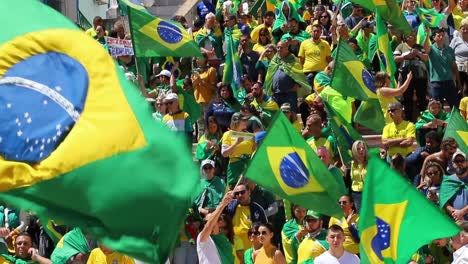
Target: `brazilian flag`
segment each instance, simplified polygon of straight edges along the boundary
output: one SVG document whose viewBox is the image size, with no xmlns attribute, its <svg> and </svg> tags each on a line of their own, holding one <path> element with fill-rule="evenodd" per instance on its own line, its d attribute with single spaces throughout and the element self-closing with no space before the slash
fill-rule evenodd
<svg viewBox="0 0 468 264">
<path fill-rule="evenodd" d="M 137 57 L 166 57 L 170 56 L 175 57 L 202 57 L 201 51 L 196 43 L 193 39 L 183 27 L 183 26 L 176 22 L 162 19 L 153 16 L 143 11 L 128 6 L 129 21 L 135 55 Z"/>
<path fill-rule="evenodd" d="M 468 123 L 463 118 L 459 112 L 455 107 L 452 111 L 450 119 L 448 125 L 444 134 L 444 139 L 450 137 L 454 139 L 455 139 L 459 146 L 459 150 L 460 148 L 464 153 L 468 153 Z"/>
<path fill-rule="evenodd" d="M 332 75 L 332 80 L 331 87 L 345 96 L 349 96 L 361 100 L 366 100 L 369 98 L 377 98 L 376 90 L 373 82 L 373 78 L 370 72 L 366 68 L 364 64 L 358 59 L 349 45 L 340 39 L 336 52 L 334 53 L 335 65 Z"/>
<path fill-rule="evenodd" d="M 0 35 L 0 173 L 0 200 L 16 207 L 36 212 L 41 219 L 49 218 L 80 228 L 111 248 L 151 263 L 164 262 L 173 248 L 178 238 L 178 232 L 198 185 L 199 176 L 189 153 L 180 140 L 165 127 L 152 119 L 150 107 L 141 96 L 138 89 L 126 79 L 123 73 L 101 45 L 78 29 L 74 23 L 51 8 L 35 0 L 0 1 L 0 24 L 17 26 L 5 28 Z"/>
<path fill-rule="evenodd" d="M 128 15 L 129 11 L 128 10 L 132 8 L 148 14 L 150 14 L 149 12 L 144 5 L 142 1 L 138 0 L 118 0 L 119 7 L 121 15 L 125 16 Z"/>
<path fill-rule="evenodd" d="M 327 215 L 341 217 L 343 213 L 337 202 L 342 193 L 345 188 L 342 182 L 340 183 L 328 170 L 323 163 L 282 112 L 278 111 L 272 122 L 271 126 L 244 175 L 266 189 L 287 200 L 304 207 Z"/>
<path fill-rule="evenodd" d="M 426 9 L 417 7 L 416 10 L 416 14 L 417 12 L 418 16 L 425 26 L 432 28 L 437 28 L 441 22 L 445 17 L 445 15 L 438 12 L 432 9 Z"/>
<path fill-rule="evenodd" d="M 396 69 L 395 59 L 394 58 L 392 49 L 390 44 L 390 40 L 386 25 L 381 16 L 378 10 L 376 10 L 376 24 L 377 46 L 377 50 L 378 56 L 380 63 L 380 70 L 386 71 L 389 76 L 390 76 L 391 82 L 392 87 L 396 87 L 395 75 Z"/>
<path fill-rule="evenodd" d="M 334 137 L 337 139 L 337 146 L 340 152 L 342 159 L 345 164 L 349 164 L 352 160 L 352 155 L 351 150 L 353 143 L 357 140 L 362 140 L 362 136 L 353 128 L 351 124 L 346 121 L 340 114 L 336 112 L 334 108 L 329 104 L 327 100 L 323 100 L 327 114 L 329 124 Z"/>
<path fill-rule="evenodd" d="M 414 188 L 408 180 L 404 178 L 377 157 L 371 157 L 368 163 L 366 181 L 363 192 L 363 202 L 359 219 L 360 247 L 361 264 L 385 264 L 389 263 L 406 264 L 418 249 L 436 239 L 450 237 L 460 231 L 453 221 L 442 211 Z"/>
</svg>

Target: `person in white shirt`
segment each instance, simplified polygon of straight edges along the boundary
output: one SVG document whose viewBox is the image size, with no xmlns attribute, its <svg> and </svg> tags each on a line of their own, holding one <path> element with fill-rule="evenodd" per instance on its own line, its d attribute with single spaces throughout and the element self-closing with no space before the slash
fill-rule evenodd
<svg viewBox="0 0 468 264">
<path fill-rule="evenodd" d="M 344 250 L 343 244 L 345 239 L 344 230 L 340 226 L 336 225 L 331 225 L 328 230 L 326 240 L 330 246 L 328 250 L 319 256 L 314 260 L 314 264 L 359 264 L 360 260 L 358 256 L 354 254 L 348 252 Z"/>
<path fill-rule="evenodd" d="M 453 254 L 453 260 L 452 264 L 459 264 L 468 263 L 468 221 L 465 221 L 460 224 L 459 225 L 462 230 L 461 232 L 456 235 L 451 239 L 452 247 L 455 250 Z"/>
</svg>

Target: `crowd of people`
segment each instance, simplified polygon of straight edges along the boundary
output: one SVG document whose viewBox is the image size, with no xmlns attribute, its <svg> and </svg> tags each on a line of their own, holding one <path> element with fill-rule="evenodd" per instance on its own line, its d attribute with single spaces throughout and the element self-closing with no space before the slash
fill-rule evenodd
<svg viewBox="0 0 468 264">
<path fill-rule="evenodd" d="M 194 146 L 194 159 L 200 168 L 202 188 L 180 229 L 179 240 L 168 263 L 254 263 L 258 264 L 279 263 L 359 263 L 359 214 L 363 205 L 362 194 L 365 185 L 370 146 L 365 141 L 355 140 L 350 150 L 340 149 L 328 121 L 325 101 L 350 124 L 360 101 L 344 96 L 331 86 L 338 42 L 346 43 L 373 76 L 374 85 L 386 123 L 381 132 L 380 157 L 410 182 L 419 191 L 461 226 L 462 232 L 454 237 L 436 240 L 417 251 L 408 263 L 468 263 L 468 184 L 468 161 L 455 138 L 443 138 L 452 114 L 458 114 L 468 122 L 468 0 L 432 0 L 432 9 L 446 16 L 436 28 L 425 27 L 426 39 L 420 40 L 418 34 L 422 21 L 414 10 L 425 1 L 405 0 L 401 5 L 403 14 L 413 30 L 406 35 L 388 23 L 388 32 L 397 69 L 394 76 L 380 69 L 379 56 L 372 47 L 377 42 L 375 21 L 372 11 L 350 2 L 347 16 L 330 1 L 305 1 L 301 7 L 294 1 L 279 1 L 274 11 L 266 11 L 262 8 L 254 15 L 245 12 L 254 4 L 247 0 L 236 9 L 232 1 L 217 3 L 210 0 L 201 0 L 197 7 L 198 18 L 191 27 L 181 15 L 172 18 L 185 27 L 199 47 L 203 56 L 196 58 L 138 58 L 123 56 L 115 58 L 152 107 L 155 121 L 163 123 L 186 142 L 187 148 Z M 342 195 L 338 201 L 344 213 L 341 218 L 330 217 L 284 200 L 242 176 L 278 110 L 283 112 L 333 175 L 342 180 Z M 42 223 L 31 213 L 5 206 L 0 208 L 0 253 L 5 263 L 117 263 L 135 263 L 134 259 L 116 252 L 82 234 L 79 229 L 69 229 L 52 222 Z M 119 21 L 107 32 L 103 19 L 96 17 L 87 33 L 105 46 L 104 36 L 130 38 L 123 22 Z M 236 72 L 223 71 L 230 62 L 226 60 L 229 45 L 233 45 L 242 73 L 237 80 Z M 65 253 L 60 251 L 60 245 L 68 235 L 83 249 Z M 350 151 L 353 160 L 348 163 L 342 159 L 342 151 Z M 352 124 L 359 131 L 365 131 L 360 124 Z M 59 234 L 62 242 L 54 241 L 54 234 Z"/>
</svg>

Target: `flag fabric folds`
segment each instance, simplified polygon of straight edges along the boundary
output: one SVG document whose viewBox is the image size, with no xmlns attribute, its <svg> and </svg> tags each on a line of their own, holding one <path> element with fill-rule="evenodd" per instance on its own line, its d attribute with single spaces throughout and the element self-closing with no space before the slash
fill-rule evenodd
<svg viewBox="0 0 468 264">
<path fill-rule="evenodd" d="M 342 40 L 338 44 L 337 51 L 334 55 L 335 63 L 334 70 L 333 70 L 331 87 L 345 96 L 350 96 L 359 100 L 368 100 L 368 98 L 377 98 L 372 74 L 368 71 L 362 62 L 358 60 L 350 46 Z"/>
<path fill-rule="evenodd" d="M 411 32 L 411 28 L 402 12 L 400 7 L 396 1 L 397 0 L 350 0 L 354 3 L 366 8 L 370 10 L 378 10 L 383 19 L 387 21 L 394 26 L 403 32 L 403 33 L 408 34 Z"/>
<path fill-rule="evenodd" d="M 128 10 L 132 8 L 138 10 L 147 14 L 151 15 L 142 2 L 143 1 L 137 0 L 118 0 L 119 7 L 121 15 L 126 16 L 127 16 L 129 12 Z"/>
<path fill-rule="evenodd" d="M 238 87 L 242 87 L 241 86 L 242 67 L 236 45 L 235 44 L 234 36 L 232 34 L 228 34 L 225 39 L 227 46 L 226 59 L 224 68 L 222 81 L 231 85 L 231 88 L 233 92 L 234 97 L 237 98 Z"/>
<path fill-rule="evenodd" d="M 176 243 L 179 229 L 198 186 L 199 176 L 189 152 L 177 137 L 161 124 L 153 121 L 149 106 L 140 95 L 138 88 L 131 84 L 102 46 L 77 28 L 74 23 L 51 8 L 35 0 L 20 0 L 12 2 L 0 2 L 0 10 L 5 10 L 0 19 L 1 23 L 18 25 L 4 30 L 0 36 L 0 110 L 1 114 L 0 139 L 0 200 L 16 207 L 36 212 L 40 218 L 51 218 L 81 229 L 115 250 L 152 263 L 164 262 Z"/>
<path fill-rule="evenodd" d="M 361 103 L 354 116 L 354 122 L 358 123 L 368 128 L 369 128 L 378 133 L 382 132 L 385 125 L 385 119 L 380 103 L 378 99 L 370 99 Z"/>
<path fill-rule="evenodd" d="M 188 33 L 179 23 L 167 20 L 160 19 L 149 14 L 133 8 L 129 6 L 128 10 L 130 27 L 135 55 L 137 57 L 165 57 L 169 56 L 176 57 L 202 57 L 201 51 L 196 43 Z"/>
<path fill-rule="evenodd" d="M 465 153 L 468 153 L 468 124 L 463 118 L 459 112 L 456 108 L 454 108 L 451 113 L 451 117 L 445 131 L 444 135 L 444 139 L 448 138 L 449 137 L 454 138 L 458 144 L 460 149 Z"/>
<path fill-rule="evenodd" d="M 87 239 L 79 228 L 75 228 L 70 231 L 61 238 L 51 255 L 51 259 L 52 263 L 57 264 L 64 264 L 69 263 L 70 258 L 80 253 L 89 254 L 91 250 L 90 250 Z"/>
<path fill-rule="evenodd" d="M 386 25 L 381 16 L 378 10 L 376 10 L 376 32 L 377 38 L 378 56 L 380 63 L 380 70 L 386 71 L 389 76 L 390 76 L 391 82 L 392 87 L 396 87 L 395 75 L 396 69 L 395 59 L 394 58 L 392 49 L 390 44 L 390 40 Z"/>
<path fill-rule="evenodd" d="M 445 15 L 438 12 L 432 9 L 427 9 L 416 7 L 416 12 L 418 15 L 423 24 L 431 28 L 437 28 L 441 22 L 445 17 Z"/>
<path fill-rule="evenodd" d="M 272 123 L 270 128 L 245 173 L 245 176 L 266 189 L 287 200 L 326 215 L 341 217 L 342 211 L 336 202 L 342 194 L 340 190 L 345 187 L 339 184 L 307 143 L 301 136 L 282 112 L 278 111 Z"/>
<path fill-rule="evenodd" d="M 342 159 L 345 164 L 349 164 L 352 160 L 352 155 L 351 150 L 353 143 L 357 140 L 362 140 L 362 136 L 353 128 L 351 124 L 346 121 L 340 114 L 336 112 L 330 104 L 325 100 L 323 100 L 327 114 L 329 124 L 331 128 L 332 132 L 334 136 L 337 140 L 337 146 L 340 152 Z"/>
<path fill-rule="evenodd" d="M 361 212 L 359 222 L 361 264 L 369 264 L 392 263 L 399 264 L 408 263 L 412 255 L 421 247 L 431 242 L 435 239 L 450 237 L 460 231 L 453 221 L 441 210 L 418 192 L 410 183 L 377 157 L 371 157 L 368 163 L 366 181 L 364 186 Z"/>
</svg>

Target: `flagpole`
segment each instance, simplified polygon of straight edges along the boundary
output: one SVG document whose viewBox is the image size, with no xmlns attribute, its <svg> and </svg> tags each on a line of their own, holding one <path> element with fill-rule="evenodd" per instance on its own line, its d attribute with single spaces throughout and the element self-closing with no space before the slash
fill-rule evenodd
<svg viewBox="0 0 468 264">
<path fill-rule="evenodd" d="M 138 63 L 137 58 L 137 54 L 136 52 L 134 39 L 132 27 L 131 22 L 131 12 L 133 12 L 129 9 L 131 8 L 127 8 L 128 19 L 128 23 L 130 31 L 130 35 L 132 43 L 132 47 L 134 52 L 134 57 L 135 61 L 136 71 L 137 75 L 139 75 Z"/>
</svg>

